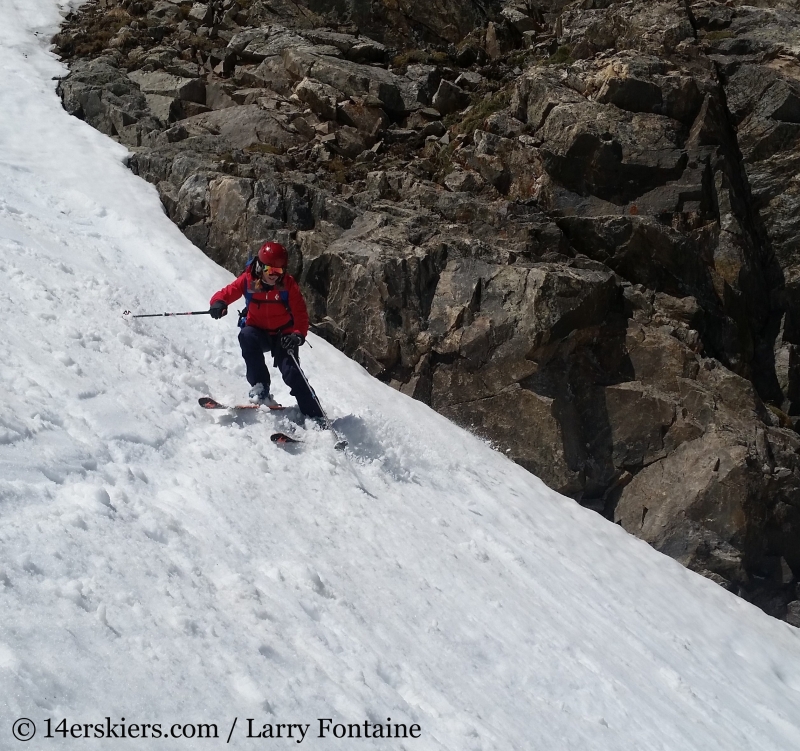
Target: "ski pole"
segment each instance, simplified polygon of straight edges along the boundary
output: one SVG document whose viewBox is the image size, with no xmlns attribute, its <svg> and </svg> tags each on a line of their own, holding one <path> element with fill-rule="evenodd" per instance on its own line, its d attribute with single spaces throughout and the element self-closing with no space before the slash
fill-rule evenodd
<svg viewBox="0 0 800 751">
<path fill-rule="evenodd" d="M 336 440 L 334 448 L 342 451 L 347 447 L 348 443 L 338 432 L 332 425 L 317 396 L 307 379 L 293 351 L 287 349 L 287 354 L 291 357 L 308 388 L 313 398 L 320 410 L 326 423 L 326 427 L 330 429 Z M 346 453 L 345 453 L 350 471 L 353 475 L 359 487 L 365 494 L 374 499 L 378 497 L 368 490 Z"/>
<path fill-rule="evenodd" d="M 152 317 L 179 316 L 202 315 L 210 314 L 210 310 L 203 311 L 183 312 L 171 312 L 148 314 L 140 314 L 132 315 L 130 310 L 123 311 L 123 317 L 137 318 Z"/>
<path fill-rule="evenodd" d="M 333 426 L 318 398 L 305 375 L 293 351 L 287 349 L 287 353 L 293 361 L 310 392 L 325 421 L 326 428 L 330 429 L 336 439 L 335 449 L 343 450 L 348 444 L 347 440 L 343 438 Z"/>
</svg>

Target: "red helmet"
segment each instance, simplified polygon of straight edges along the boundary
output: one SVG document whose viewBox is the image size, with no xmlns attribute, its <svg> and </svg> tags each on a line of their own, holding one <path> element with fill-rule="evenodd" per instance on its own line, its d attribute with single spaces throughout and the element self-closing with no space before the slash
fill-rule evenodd
<svg viewBox="0 0 800 751">
<path fill-rule="evenodd" d="M 275 242 L 265 242 L 259 249 L 257 257 L 259 262 L 265 266 L 273 266 L 286 269 L 288 262 L 288 254 L 284 246 Z"/>
</svg>

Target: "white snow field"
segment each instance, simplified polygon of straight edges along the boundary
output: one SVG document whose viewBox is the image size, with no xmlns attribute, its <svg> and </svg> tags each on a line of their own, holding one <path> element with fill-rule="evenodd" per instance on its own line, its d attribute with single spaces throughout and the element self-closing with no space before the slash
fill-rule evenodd
<svg viewBox="0 0 800 751">
<path fill-rule="evenodd" d="M 318 338 L 302 349 L 302 362 L 325 407 L 352 445 L 347 455 L 334 450 L 331 433 L 297 428 L 307 443 L 293 453 L 268 441 L 279 418 L 265 412 L 238 416 L 199 409 L 199 396 L 241 401 L 247 390 L 236 338 L 235 315 L 125 320 L 121 312 L 207 310 L 209 295 L 232 278 L 188 242 L 163 214 L 155 189 L 126 170 L 124 149 L 61 110 L 53 78 L 66 72 L 48 48 L 60 18 L 57 0 L 0 0 L 0 662 L 0 749 L 15 749 L 37 727 L 29 748 L 162 749 L 290 747 L 476 751 L 800 750 L 800 631 L 771 618 L 572 502 L 430 409 L 386 387 Z M 203 738 L 194 724 L 216 725 L 218 738 Z M 409 738 L 363 738 L 402 730 Z M 282 383 L 276 395 L 291 400 Z"/>
</svg>

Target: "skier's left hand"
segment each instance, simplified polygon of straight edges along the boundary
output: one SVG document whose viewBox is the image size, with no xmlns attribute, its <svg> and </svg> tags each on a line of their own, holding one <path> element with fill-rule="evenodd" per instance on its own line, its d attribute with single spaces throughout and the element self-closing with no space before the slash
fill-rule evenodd
<svg viewBox="0 0 800 751">
<path fill-rule="evenodd" d="M 283 350 L 297 352 L 298 348 L 304 343 L 305 339 L 299 333 L 290 333 L 282 336 L 280 342 Z"/>
</svg>

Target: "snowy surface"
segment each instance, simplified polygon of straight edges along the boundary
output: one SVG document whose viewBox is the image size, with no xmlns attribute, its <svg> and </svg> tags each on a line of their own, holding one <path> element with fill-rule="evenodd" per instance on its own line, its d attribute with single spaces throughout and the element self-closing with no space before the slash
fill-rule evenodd
<svg viewBox="0 0 800 751">
<path fill-rule="evenodd" d="M 65 73 L 46 43 L 60 21 L 56 0 L 0 0 L 0 659 L 0 749 L 20 748 L 11 733 L 15 718 L 31 718 L 39 729 L 29 748 L 113 748 L 118 741 L 45 738 L 46 722 L 89 723 L 217 723 L 219 740 L 127 740 L 128 748 L 222 748 L 235 719 L 230 748 L 295 747 L 297 739 L 248 739 L 247 725 L 309 724 L 303 748 L 498 750 L 800 750 L 800 632 L 765 615 L 556 493 L 490 448 L 421 405 L 383 386 L 320 339 L 301 351 L 309 378 L 353 450 L 336 453 L 329 433 L 295 428 L 307 443 L 294 454 L 268 442 L 276 416 L 203 412 L 196 403 L 201 395 L 237 401 L 247 394 L 233 316 L 124 320 L 121 311 L 205 310 L 210 294 L 232 278 L 189 244 L 163 214 L 155 189 L 126 171 L 123 149 L 61 110 L 52 78 Z M 356 741 L 317 737 L 319 717 L 342 723 L 419 723 L 418 739 Z"/>
</svg>

